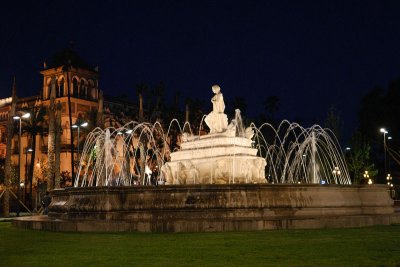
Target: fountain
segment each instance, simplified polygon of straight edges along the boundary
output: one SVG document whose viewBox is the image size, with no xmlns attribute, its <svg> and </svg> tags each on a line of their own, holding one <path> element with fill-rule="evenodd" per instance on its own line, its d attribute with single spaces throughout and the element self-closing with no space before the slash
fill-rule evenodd
<svg viewBox="0 0 400 267">
<path fill-rule="evenodd" d="M 194 133 L 187 121 L 182 128 L 176 119 L 171 122 L 165 133 L 160 122 L 155 124 L 131 122 L 119 128 L 95 129 L 87 136 L 73 188 L 53 190 L 49 216 L 21 218 L 15 220 L 14 225 L 27 228 L 63 231 L 156 231 L 161 232 L 176 231 L 220 231 L 298 228 L 351 227 L 400 222 L 400 216 L 394 212 L 393 205 L 384 185 L 352 185 L 340 147 L 332 132 L 315 125 L 309 128 L 304 128 L 297 124 L 284 121 L 275 129 L 271 124 L 264 124 L 257 128 L 253 123 L 245 129 L 238 109 L 230 123 L 224 111 L 225 107 L 219 86 L 213 86 L 212 112 L 203 117 L 200 129 L 206 124 L 210 130 L 209 134 Z M 173 139 L 173 126 L 180 131 Z M 172 148 L 172 140 L 176 140 L 177 151 Z"/>
</svg>

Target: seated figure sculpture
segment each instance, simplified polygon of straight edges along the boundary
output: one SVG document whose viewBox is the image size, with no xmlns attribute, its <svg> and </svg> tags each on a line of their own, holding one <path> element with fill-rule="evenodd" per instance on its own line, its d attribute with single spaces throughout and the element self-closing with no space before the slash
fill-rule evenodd
<svg viewBox="0 0 400 267">
<path fill-rule="evenodd" d="M 212 86 L 212 91 L 216 94 L 212 97 L 211 101 L 213 105 L 213 109 L 211 113 L 210 113 L 206 116 L 205 121 L 207 125 L 210 129 L 210 134 L 217 133 L 221 133 L 225 131 L 227 129 L 228 125 L 228 120 L 227 116 L 224 112 L 225 106 L 222 93 L 220 92 L 220 88 L 217 84 Z"/>
</svg>

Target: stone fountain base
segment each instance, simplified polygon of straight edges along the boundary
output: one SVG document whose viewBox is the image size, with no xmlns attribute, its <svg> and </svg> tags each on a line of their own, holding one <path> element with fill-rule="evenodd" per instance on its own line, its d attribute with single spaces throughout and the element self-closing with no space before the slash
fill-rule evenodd
<svg viewBox="0 0 400 267">
<path fill-rule="evenodd" d="M 22 217 L 14 220 L 12 225 L 22 228 L 57 231 L 100 232 L 136 231 L 143 232 L 200 232 L 223 231 L 240 231 L 278 229 L 325 228 L 359 227 L 382 224 L 400 223 L 400 214 L 394 211 L 393 202 L 384 185 L 360 186 L 316 185 L 280 185 L 258 184 L 233 184 L 229 185 L 195 185 L 151 187 L 116 187 L 70 188 L 52 191 L 52 199 L 49 216 Z"/>
</svg>

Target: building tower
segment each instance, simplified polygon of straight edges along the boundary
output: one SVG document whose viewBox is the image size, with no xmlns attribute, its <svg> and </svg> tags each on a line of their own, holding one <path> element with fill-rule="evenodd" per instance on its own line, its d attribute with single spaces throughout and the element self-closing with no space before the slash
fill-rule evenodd
<svg viewBox="0 0 400 267">
<path fill-rule="evenodd" d="M 61 162 L 60 171 L 68 170 L 74 178 L 74 170 L 72 166 L 79 158 L 76 148 L 83 145 L 83 141 L 79 140 L 77 134 L 74 134 L 71 126 L 77 122 L 79 118 L 87 117 L 88 113 L 98 109 L 99 94 L 98 83 L 99 75 L 97 69 L 92 67 L 84 60 L 71 48 L 65 48 L 52 56 L 48 61 L 44 63 L 44 69 L 40 72 L 43 76 L 43 81 L 42 98 L 44 106 L 49 106 L 52 87 L 56 93 L 56 102 L 61 103 L 61 124 L 62 128 L 61 141 Z M 73 141 L 74 146 L 71 146 L 71 138 Z"/>
</svg>

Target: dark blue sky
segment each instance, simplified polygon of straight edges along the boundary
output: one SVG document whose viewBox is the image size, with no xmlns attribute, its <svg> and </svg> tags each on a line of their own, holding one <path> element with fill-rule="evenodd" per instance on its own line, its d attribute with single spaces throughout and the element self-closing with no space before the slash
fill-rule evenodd
<svg viewBox="0 0 400 267">
<path fill-rule="evenodd" d="M 212 95 L 210 86 L 215 83 L 220 85 L 227 101 L 241 95 L 246 98 L 250 115 L 255 115 L 263 111 L 263 101 L 267 96 L 276 95 L 282 100 L 278 117 L 291 119 L 298 118 L 311 122 L 324 119 L 332 104 L 341 114 L 345 127 L 354 128 L 360 97 L 376 85 L 386 86 L 389 80 L 400 77 L 400 1 L 178 1 L 17 1 L 5 0 L 0 3 L 0 47 L 1 51 L 0 70 L 0 97 L 9 97 L 13 74 L 17 79 L 19 95 L 24 96 L 37 94 L 42 82 L 39 72 L 42 68 L 44 60 L 60 49 L 68 46 L 70 40 L 74 41 L 76 51 L 92 65 L 99 65 L 101 75 L 100 88 L 107 94 L 130 94 L 132 101 L 136 101 L 135 84 L 142 82 L 154 84 L 164 80 L 170 97 L 177 89 L 185 95 L 200 97 L 208 102 Z"/>
</svg>

